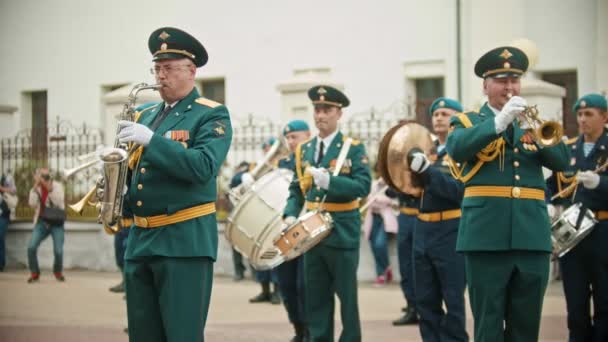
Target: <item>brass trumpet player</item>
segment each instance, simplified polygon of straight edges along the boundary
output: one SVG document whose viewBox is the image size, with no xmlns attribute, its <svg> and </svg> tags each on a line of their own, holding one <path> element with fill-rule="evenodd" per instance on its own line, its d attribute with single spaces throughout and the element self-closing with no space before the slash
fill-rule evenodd
<svg viewBox="0 0 608 342">
<path fill-rule="evenodd" d="M 452 118 L 446 148 L 451 159 L 458 164 L 453 168 L 454 175 L 465 183 L 465 189 L 456 250 L 464 253 L 467 284 L 475 324 L 474 341 L 537 341 L 538 337 L 544 293 L 547 285 L 551 246 L 550 224 L 545 203 L 545 187 L 542 166 L 559 171 L 568 167 L 569 152 L 559 137 L 555 145 L 546 145 L 531 132 L 523 129 L 513 122 L 529 107 L 525 100 L 519 96 L 521 87 L 520 76 L 528 69 L 528 59 L 524 52 L 514 47 L 506 46 L 493 49 L 482 56 L 475 65 L 475 74 L 483 79 L 483 91 L 489 98 L 479 111 L 460 114 Z"/>
</svg>

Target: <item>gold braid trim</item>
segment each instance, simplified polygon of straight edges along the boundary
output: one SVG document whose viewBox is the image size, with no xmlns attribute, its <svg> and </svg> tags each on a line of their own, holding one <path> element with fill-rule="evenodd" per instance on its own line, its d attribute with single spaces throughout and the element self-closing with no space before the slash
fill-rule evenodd
<svg viewBox="0 0 608 342">
<path fill-rule="evenodd" d="M 504 170 L 505 140 L 501 137 L 500 137 L 489 144 L 475 155 L 479 159 L 476 163 L 466 175 L 464 175 L 464 171 L 467 164 L 466 162 L 460 167 L 450 158 L 448 162 L 450 172 L 454 178 L 463 182 L 464 183 L 468 182 L 479 170 L 484 163 L 492 161 L 498 157 L 500 158 L 499 166 L 501 171 Z M 457 116 L 465 128 L 469 128 L 473 126 L 469 118 L 463 113 L 462 113 L 457 115 Z"/>
<path fill-rule="evenodd" d="M 570 190 L 568 190 L 561 194 L 563 187 L 562 183 L 572 184 L 572 182 L 576 181 L 576 174 L 570 177 L 564 176 L 566 175 L 562 172 L 557 172 L 557 178 L 556 176 L 558 191 L 558 193 L 561 193 L 560 196 L 558 197 L 565 198 L 571 195 L 576 188 L 577 187 L 569 186 L 566 188 Z"/>
</svg>

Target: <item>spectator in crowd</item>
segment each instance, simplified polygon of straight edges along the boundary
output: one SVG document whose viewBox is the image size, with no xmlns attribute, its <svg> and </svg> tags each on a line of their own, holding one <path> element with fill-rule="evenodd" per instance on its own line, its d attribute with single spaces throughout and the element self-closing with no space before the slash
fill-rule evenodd
<svg viewBox="0 0 608 342">
<path fill-rule="evenodd" d="M 0 273 L 4 270 L 6 262 L 5 255 L 5 237 L 8 226 L 10 222 L 11 208 L 11 203 L 7 196 L 16 196 L 16 188 L 13 180 L 11 176 L 7 174 L 2 174 L 0 181 L 0 253 Z"/>
<path fill-rule="evenodd" d="M 369 240 L 375 263 L 376 276 L 375 285 L 381 286 L 388 282 L 392 281 L 393 275 L 389 262 L 388 249 L 388 241 L 389 233 L 395 234 L 398 230 L 398 224 L 397 219 L 393 211 L 393 206 L 397 206 L 394 200 L 385 195 L 386 182 L 379 176 L 372 184 L 371 196 L 367 199 L 370 203 L 363 224 L 363 229 L 366 239 Z M 375 170 L 377 173 L 377 164 Z"/>
<path fill-rule="evenodd" d="M 50 235 L 52 236 L 53 244 L 54 259 L 53 270 L 55 278 L 59 281 L 66 281 L 63 272 L 63 256 L 64 234 L 64 226 L 63 222 L 52 222 L 44 219 L 45 211 L 50 211 L 50 208 L 57 208 L 64 210 L 65 206 L 64 201 L 64 186 L 59 182 L 52 180 L 48 168 L 38 168 L 34 175 L 34 184 L 29 194 L 29 205 L 35 209 L 33 233 L 28 245 L 28 264 L 31 274 L 27 282 L 32 283 L 39 282 L 40 272 L 37 255 L 38 248 L 42 241 Z"/>
</svg>

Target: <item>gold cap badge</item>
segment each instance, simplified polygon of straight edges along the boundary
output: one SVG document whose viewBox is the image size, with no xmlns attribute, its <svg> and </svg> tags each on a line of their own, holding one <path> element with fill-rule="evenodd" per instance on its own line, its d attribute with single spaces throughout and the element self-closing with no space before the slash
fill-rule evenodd
<svg viewBox="0 0 608 342">
<path fill-rule="evenodd" d="M 167 50 L 167 43 L 162 43 L 160 47 L 160 50 Z"/>
<path fill-rule="evenodd" d="M 587 105 L 586 101 L 584 100 L 582 100 L 580 104 L 580 107 L 585 108 Z"/>
<path fill-rule="evenodd" d="M 514 55 L 509 51 L 507 50 L 509 49 L 504 49 L 500 55 L 498 55 L 504 59 L 507 59 L 511 57 L 512 56 Z"/>
<path fill-rule="evenodd" d="M 439 103 L 440 108 L 441 107 L 445 107 L 445 101 L 441 100 Z"/>
<path fill-rule="evenodd" d="M 509 62 L 505 62 L 503 65 L 503 66 L 505 69 L 509 69 L 511 66 Z"/>
<path fill-rule="evenodd" d="M 171 36 L 165 31 L 163 31 L 158 37 L 160 38 L 158 39 L 165 40 Z"/>
</svg>

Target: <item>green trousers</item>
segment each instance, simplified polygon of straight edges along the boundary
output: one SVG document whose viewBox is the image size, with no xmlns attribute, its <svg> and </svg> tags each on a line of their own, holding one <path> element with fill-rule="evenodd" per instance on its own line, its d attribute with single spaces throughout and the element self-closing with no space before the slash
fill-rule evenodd
<svg viewBox="0 0 608 342">
<path fill-rule="evenodd" d="M 476 342 L 493 342 L 512 341 L 517 342 L 538 341 L 541 316 L 544 296 L 548 281 L 550 256 L 548 252 L 532 251 L 503 251 L 499 252 L 465 252 L 465 268 L 471 307 L 474 318 L 474 333 Z"/>
<path fill-rule="evenodd" d="M 321 244 L 304 254 L 305 292 L 305 298 L 306 316 L 309 321 L 309 331 L 312 342 L 329 342 L 334 341 L 334 294 L 339 297 L 341 309 L 341 317 L 343 329 L 339 339 L 340 342 L 361 342 L 361 331 L 358 306 L 357 289 L 357 271 L 359 259 L 359 249 L 345 249 L 329 247 Z"/>
<path fill-rule="evenodd" d="M 157 342 L 204 341 L 204 331 L 211 294 L 213 275 L 213 260 L 207 257 L 164 257 L 157 256 L 131 260 L 126 260 L 124 268 L 127 304 L 129 338 L 130 342 Z"/>
</svg>

